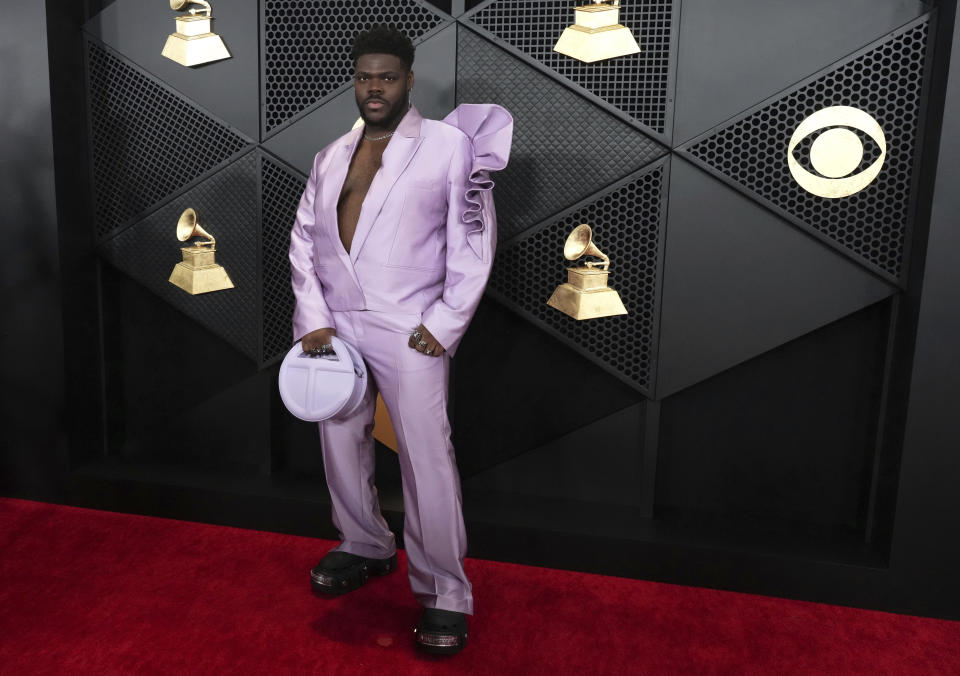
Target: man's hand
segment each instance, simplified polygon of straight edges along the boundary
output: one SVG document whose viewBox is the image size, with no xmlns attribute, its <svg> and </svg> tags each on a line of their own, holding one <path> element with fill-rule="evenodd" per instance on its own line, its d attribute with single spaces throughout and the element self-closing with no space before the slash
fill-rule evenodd
<svg viewBox="0 0 960 676">
<path fill-rule="evenodd" d="M 408 346 L 427 355 L 437 357 L 443 354 L 445 351 L 444 347 L 437 341 L 425 326 L 421 323 L 410 337 L 408 342 Z"/>
<path fill-rule="evenodd" d="M 337 335 L 336 329 L 332 328 L 323 328 L 311 332 L 303 336 L 301 343 L 303 352 L 310 352 L 316 349 L 330 354 L 334 354 L 332 347 L 323 348 L 324 345 L 331 346 L 331 338 Z"/>
</svg>

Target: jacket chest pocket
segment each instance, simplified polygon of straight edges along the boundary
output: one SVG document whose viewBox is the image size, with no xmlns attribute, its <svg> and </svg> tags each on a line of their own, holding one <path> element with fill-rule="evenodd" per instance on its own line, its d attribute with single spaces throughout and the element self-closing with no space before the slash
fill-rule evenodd
<svg viewBox="0 0 960 676">
<path fill-rule="evenodd" d="M 445 233 L 447 207 L 445 192 L 442 185 L 424 182 L 414 182 L 406 192 L 403 206 L 389 255 L 387 264 L 396 267 L 430 270 L 436 270 L 444 267 Z"/>
</svg>

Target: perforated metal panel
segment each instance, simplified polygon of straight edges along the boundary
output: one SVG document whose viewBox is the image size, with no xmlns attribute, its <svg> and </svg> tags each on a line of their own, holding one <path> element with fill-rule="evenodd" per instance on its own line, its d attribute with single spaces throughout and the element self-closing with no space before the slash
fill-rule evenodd
<svg viewBox="0 0 960 676">
<path fill-rule="evenodd" d="M 672 119 L 672 98 L 669 93 L 671 41 L 675 13 L 673 0 L 632 0 L 620 6 L 620 23 L 630 29 L 641 48 L 641 53 L 588 64 L 553 51 L 553 47 L 565 28 L 574 22 L 574 7 L 578 4 L 567 0 L 498 0 L 470 16 L 470 20 L 557 73 L 597 96 L 657 133 L 667 133 Z"/>
<path fill-rule="evenodd" d="M 262 255 L 263 303 L 262 352 L 261 362 L 265 363 L 284 355 L 291 345 L 291 323 L 294 301 L 291 285 L 289 260 L 288 255 L 291 228 L 295 219 L 297 207 L 306 185 L 306 177 L 294 172 L 264 156 L 261 163 L 262 179 Z"/>
<path fill-rule="evenodd" d="M 489 292 L 648 395 L 653 382 L 666 180 L 672 112 L 671 56 L 678 12 L 671 0 L 625 2 L 620 19 L 641 42 L 642 54 L 587 65 L 551 51 L 557 37 L 573 20 L 573 3 L 563 0 L 501 0 L 486 4 L 457 27 L 457 100 L 469 102 L 495 101 L 510 109 L 516 121 L 511 163 L 495 176 L 501 243 Z M 908 27 L 784 95 L 772 99 L 680 149 L 686 157 L 889 277 L 899 275 L 906 237 L 912 172 L 928 28 L 925 20 Z M 246 148 L 252 143 L 96 40 L 88 45 L 91 120 L 98 230 L 112 261 L 149 286 L 148 274 L 164 282 L 154 289 L 189 314 L 218 295 L 186 305 L 181 291 L 165 283 L 179 250 L 168 234 L 170 216 L 181 208 L 182 197 L 118 236 L 121 229 Z M 372 4 L 351 0 L 262 0 L 264 129 L 276 131 L 301 112 L 350 85 L 349 45 L 357 31 L 377 22 L 396 23 L 418 41 L 437 32 L 448 19 L 419 0 Z M 289 344 L 290 291 L 286 244 L 305 177 L 260 151 L 248 157 L 262 202 L 253 206 L 255 291 L 242 310 L 209 308 L 192 315 L 263 364 L 282 356 Z M 838 104 L 859 106 L 876 117 L 888 135 L 887 166 L 871 187 L 845 200 L 831 201 L 809 195 L 793 182 L 782 156 L 792 128 L 815 109 Z M 563 239 L 579 221 L 594 224 L 599 245 L 614 258 L 611 286 L 619 290 L 631 315 L 576 322 L 544 304 L 564 276 Z M 161 216 L 166 219 L 152 246 L 173 246 L 174 260 L 147 262 L 133 233 Z M 229 200 L 249 206 L 250 194 L 236 200 L 234 188 L 223 188 Z M 797 149 L 802 162 L 808 156 L 812 136 Z M 868 146 L 865 164 L 877 150 Z"/>
<path fill-rule="evenodd" d="M 605 190 L 593 201 L 525 233 L 499 250 L 488 288 L 493 296 L 505 302 L 523 315 L 577 348 L 626 382 L 649 395 L 653 376 L 653 353 L 656 334 L 658 287 L 664 224 L 668 157 Z M 563 256 L 564 242 L 574 227 L 581 223 L 590 223 L 598 247 L 611 258 L 609 286 L 617 290 L 629 314 L 578 321 L 545 304 L 554 290 L 566 278 L 566 268 L 570 265 Z"/>
<path fill-rule="evenodd" d="M 166 86 L 94 40 L 87 39 L 88 97 L 97 235 L 103 237 L 134 218 L 248 146 L 250 141 L 235 131 L 214 119 Z"/>
<path fill-rule="evenodd" d="M 258 359 L 260 354 L 260 234 L 258 200 L 259 160 L 257 152 L 250 152 L 139 222 L 102 242 L 100 248 L 102 255 L 116 267 L 253 359 Z M 202 224 L 217 240 L 216 262 L 224 266 L 236 288 L 193 296 L 167 281 L 175 265 L 183 259 L 175 231 L 179 216 L 186 207 L 196 208 Z"/>
<path fill-rule="evenodd" d="M 458 102 L 497 102 L 513 113 L 515 127 L 510 160 L 507 168 L 494 175 L 500 239 L 508 238 L 577 202 L 665 154 L 668 150 L 628 124 L 608 114 L 579 95 L 462 26 L 458 37 L 457 91 Z"/>
<path fill-rule="evenodd" d="M 356 0 L 263 0 L 263 66 L 264 131 L 269 132 L 350 82 L 353 70 L 349 56 L 351 44 L 358 33 L 373 24 L 395 24 L 415 42 L 445 21 L 443 17 L 415 0 L 392 0 L 388 3 L 360 2 Z"/>
<path fill-rule="evenodd" d="M 900 277 L 910 214 L 910 203 L 928 34 L 927 16 L 803 85 L 678 148 L 697 163 L 713 171 L 737 187 L 777 208 L 797 223 L 819 234 L 858 260 L 895 281 Z M 843 199 L 827 199 L 809 193 L 796 183 L 787 166 L 786 149 L 790 136 L 802 120 L 821 108 L 840 105 L 856 107 L 872 115 L 883 129 L 887 144 L 887 157 L 878 178 L 863 190 Z M 816 132 L 797 149 L 798 162 L 809 164 L 809 149 Z M 877 148 L 868 144 L 863 167 L 879 154 Z"/>
</svg>

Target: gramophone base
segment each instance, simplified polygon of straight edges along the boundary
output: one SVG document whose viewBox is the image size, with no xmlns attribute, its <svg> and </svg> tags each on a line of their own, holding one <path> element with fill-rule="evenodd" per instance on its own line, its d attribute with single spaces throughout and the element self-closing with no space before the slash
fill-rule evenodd
<svg viewBox="0 0 960 676">
<path fill-rule="evenodd" d="M 547 304 L 577 320 L 581 320 L 601 317 L 628 314 L 617 292 L 607 287 L 603 288 L 583 291 L 568 283 L 564 283 L 557 287 Z"/>
<path fill-rule="evenodd" d="M 175 267 L 168 281 L 192 295 L 233 288 L 234 286 L 225 269 L 219 264 L 202 267 L 192 267 L 181 261 Z"/>
<path fill-rule="evenodd" d="M 161 55 L 185 66 L 194 66 L 231 57 L 219 34 L 209 33 L 193 36 L 185 36 L 178 33 L 169 34 Z"/>
<path fill-rule="evenodd" d="M 641 51 L 630 30 L 622 25 L 617 25 L 591 29 L 575 25 L 567 27 L 554 47 L 554 51 L 588 63 L 637 53 Z"/>
</svg>

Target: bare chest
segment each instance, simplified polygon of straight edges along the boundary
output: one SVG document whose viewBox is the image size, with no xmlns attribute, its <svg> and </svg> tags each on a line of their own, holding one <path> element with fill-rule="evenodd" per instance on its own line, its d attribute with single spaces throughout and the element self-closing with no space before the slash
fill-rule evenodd
<svg viewBox="0 0 960 676">
<path fill-rule="evenodd" d="M 362 202 L 375 176 L 381 165 L 383 148 L 376 149 L 361 147 L 353 157 L 341 192 L 340 199 L 350 198 L 351 201 L 357 198 Z"/>
<path fill-rule="evenodd" d="M 381 165 L 383 151 L 385 146 L 378 144 L 361 143 L 351 160 L 337 204 L 339 232 L 344 247 L 349 252 L 357 225 L 364 200 L 375 176 Z"/>
</svg>

